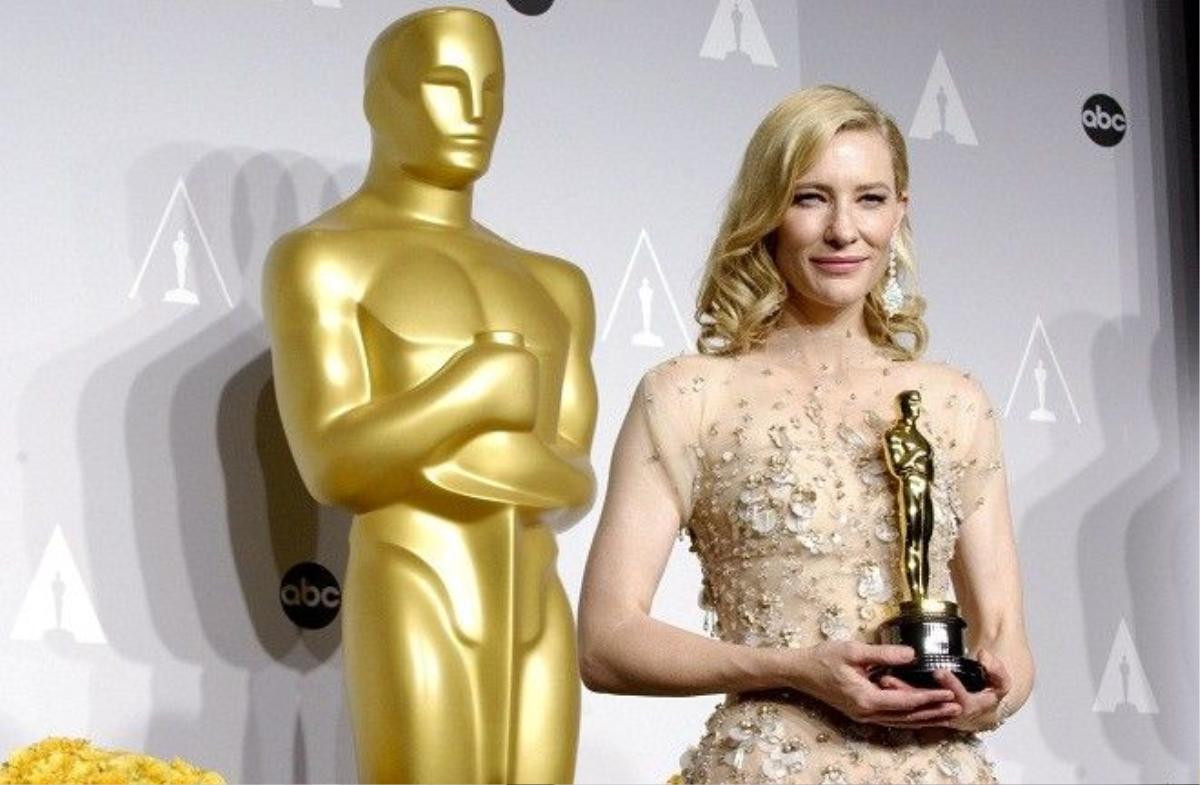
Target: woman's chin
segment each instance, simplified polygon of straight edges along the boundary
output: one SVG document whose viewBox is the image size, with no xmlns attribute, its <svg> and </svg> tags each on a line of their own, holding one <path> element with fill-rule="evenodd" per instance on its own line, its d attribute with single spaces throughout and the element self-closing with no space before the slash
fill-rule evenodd
<svg viewBox="0 0 1200 785">
<path fill-rule="evenodd" d="M 842 309 L 860 304 L 866 297 L 868 290 L 857 286 L 846 286 L 844 287 L 822 287 L 815 292 L 812 299 L 826 308 L 837 309 Z"/>
</svg>

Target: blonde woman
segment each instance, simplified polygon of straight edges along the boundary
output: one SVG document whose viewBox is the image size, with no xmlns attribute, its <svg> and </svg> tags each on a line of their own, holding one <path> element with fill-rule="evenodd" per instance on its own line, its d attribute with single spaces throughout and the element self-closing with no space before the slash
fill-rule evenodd
<svg viewBox="0 0 1200 785">
<path fill-rule="evenodd" d="M 923 299 L 911 290 L 915 274 L 907 216 L 909 173 L 904 138 L 890 117 L 851 90 L 822 85 L 795 93 L 770 112 L 751 139 L 712 250 L 698 300 L 699 352 L 662 363 L 643 376 L 615 445 L 607 495 L 584 577 L 579 613 L 580 660 L 584 683 L 594 691 L 647 695 L 724 694 L 696 746 L 682 756 L 686 782 L 994 782 L 994 770 L 979 736 L 1021 707 L 1033 687 L 1034 667 L 1027 639 L 998 419 L 982 386 L 961 369 L 920 359 L 927 341 Z M 939 672 L 937 688 L 913 688 L 889 676 L 876 683 L 867 676 L 873 666 L 910 661 L 911 648 L 872 643 L 874 630 L 906 598 L 894 493 L 884 456 L 883 434 L 898 418 L 897 394 L 911 389 L 920 391 L 919 427 L 934 448 L 933 515 L 928 574 L 930 597 L 955 597 L 967 627 L 968 652 L 986 668 L 987 688 L 970 694 L 949 671 Z M 677 534 L 689 537 L 703 569 L 702 602 L 715 620 L 710 638 L 655 620 L 648 612 Z"/>
</svg>

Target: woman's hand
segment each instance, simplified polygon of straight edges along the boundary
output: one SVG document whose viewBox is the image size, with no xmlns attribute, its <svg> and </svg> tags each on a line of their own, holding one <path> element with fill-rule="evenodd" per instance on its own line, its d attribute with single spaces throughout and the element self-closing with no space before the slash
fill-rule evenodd
<svg viewBox="0 0 1200 785">
<path fill-rule="evenodd" d="M 871 681 L 868 675 L 869 669 L 877 665 L 900 665 L 910 662 L 915 656 L 914 650 L 909 646 L 871 644 L 855 641 L 828 641 L 809 648 L 799 673 L 794 677 L 796 687 L 837 709 L 855 721 L 883 724 L 910 723 L 914 726 L 939 723 L 956 717 L 962 710 L 952 689 L 918 689 L 905 684 L 905 689 L 887 689 Z"/>
<path fill-rule="evenodd" d="M 977 656 L 980 663 L 984 668 L 988 686 L 976 693 L 969 693 L 954 673 L 946 669 L 939 669 L 934 673 L 940 684 L 953 693 L 953 699 L 958 711 L 950 717 L 939 721 L 929 722 L 897 719 L 883 724 L 909 728 L 931 726 L 937 726 L 972 732 L 994 728 L 1005 718 L 1000 715 L 1000 702 L 1011 688 L 1012 680 L 1006 667 L 997 657 L 984 649 L 979 649 Z M 880 683 L 885 688 L 899 692 L 916 691 L 914 687 L 891 676 L 884 676 Z"/>
</svg>

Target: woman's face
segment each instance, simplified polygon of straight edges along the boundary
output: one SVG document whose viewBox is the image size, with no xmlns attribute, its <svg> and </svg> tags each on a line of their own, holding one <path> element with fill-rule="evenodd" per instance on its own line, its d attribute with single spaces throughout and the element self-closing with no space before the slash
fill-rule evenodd
<svg viewBox="0 0 1200 785">
<path fill-rule="evenodd" d="M 799 295 L 802 305 L 841 309 L 861 301 L 886 272 L 890 239 L 901 223 L 907 204 L 907 194 L 896 194 L 890 152 L 880 132 L 865 130 L 845 130 L 836 134 L 816 162 L 795 184 L 793 201 L 776 233 L 775 262 L 790 289 L 789 298 Z"/>
</svg>

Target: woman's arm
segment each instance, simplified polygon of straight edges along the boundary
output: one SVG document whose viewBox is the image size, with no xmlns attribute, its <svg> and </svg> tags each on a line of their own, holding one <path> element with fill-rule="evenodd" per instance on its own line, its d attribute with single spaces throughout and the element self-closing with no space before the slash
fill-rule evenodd
<svg viewBox="0 0 1200 785">
<path fill-rule="evenodd" d="M 974 424 L 959 491 L 963 515 L 951 569 L 956 595 L 968 625 L 968 638 L 972 652 L 983 650 L 999 659 L 1011 682 L 1007 693 L 993 712 L 979 720 L 979 730 L 1005 719 L 1022 706 L 1033 690 L 1035 667 L 1026 631 L 1021 576 L 1013 528 L 1006 469 L 1004 464 L 998 416 L 980 385 L 972 380 L 964 399 Z"/>
<path fill-rule="evenodd" d="M 980 730 L 995 725 L 1011 715 L 1024 704 L 1032 691 L 1035 677 L 1035 667 L 1025 628 L 1022 591 L 1017 555 L 1006 496 L 997 498 L 989 512 L 979 511 L 964 524 L 959 536 L 956 555 L 951 565 L 956 594 L 968 627 L 968 638 L 972 651 L 984 650 L 999 659 L 1011 680 L 1010 688 L 992 713 L 980 720 Z"/>
<path fill-rule="evenodd" d="M 624 694 L 681 696 L 754 690 L 781 686 L 786 667 L 780 650 L 750 647 L 712 639 L 652 618 L 648 612 L 673 547 L 679 520 L 675 505 L 664 488 L 652 488 L 656 468 L 624 454 L 629 446 L 631 422 L 627 420 L 615 450 L 605 502 L 584 574 L 579 606 L 579 652 L 583 684 L 593 691 Z"/>
<path fill-rule="evenodd" d="M 639 695 L 680 696 L 749 691 L 781 687 L 785 681 L 783 674 L 790 664 L 784 661 L 790 652 L 793 668 L 801 655 L 798 651 L 749 647 L 708 638 L 655 619 L 638 610 L 626 610 L 608 624 L 580 626 L 580 664 L 583 683 L 594 692 Z"/>
<path fill-rule="evenodd" d="M 606 496 L 584 574 L 580 598 L 578 634 L 581 675 L 586 686 L 594 691 L 646 695 L 692 695 L 760 689 L 780 685 L 782 671 L 779 652 L 715 640 L 651 618 L 649 612 L 690 500 L 690 484 L 696 470 L 695 455 L 688 446 L 694 437 L 685 408 L 695 400 L 679 398 L 670 382 L 659 377 L 674 370 L 670 367 L 650 372 L 639 384 L 613 450 Z"/>
</svg>

